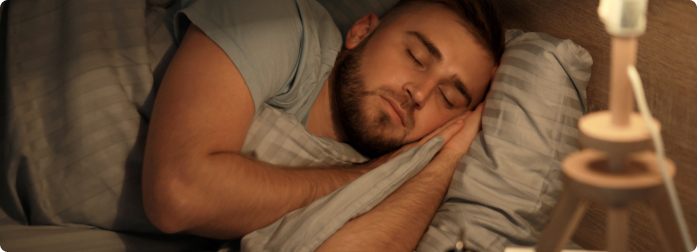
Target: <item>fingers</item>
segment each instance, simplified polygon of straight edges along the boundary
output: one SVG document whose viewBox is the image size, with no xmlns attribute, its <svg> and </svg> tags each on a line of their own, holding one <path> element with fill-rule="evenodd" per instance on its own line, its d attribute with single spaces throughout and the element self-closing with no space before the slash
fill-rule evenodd
<svg viewBox="0 0 697 252">
<path fill-rule="evenodd" d="M 482 114 L 483 114 L 484 103 L 482 103 L 474 110 L 472 114 L 463 120 L 464 124 L 461 130 L 460 130 L 447 141 L 441 150 L 446 151 L 454 152 L 458 154 L 463 155 L 467 153 L 471 144 L 474 140 L 480 129 L 481 125 Z"/>
<path fill-rule="evenodd" d="M 438 136 L 452 124 L 461 120 L 468 117 L 469 115 L 473 113 L 472 111 L 468 111 L 463 114 L 452 119 L 445 124 L 439 128 L 430 133 L 426 136 L 421 139 L 420 143 L 422 144 L 426 142 L 427 142 L 434 137 Z M 444 139 L 447 141 L 449 138 Z"/>
<path fill-rule="evenodd" d="M 456 133 L 462 129 L 465 124 L 465 122 L 463 118 L 456 118 L 455 120 L 450 122 L 438 131 L 433 137 L 443 137 L 447 143 Z"/>
<path fill-rule="evenodd" d="M 481 102 L 477 107 L 472 113 L 471 116 L 470 116 L 466 118 L 465 119 L 467 123 L 481 123 L 482 113 L 483 115 L 483 110 L 485 106 L 485 102 Z"/>
</svg>

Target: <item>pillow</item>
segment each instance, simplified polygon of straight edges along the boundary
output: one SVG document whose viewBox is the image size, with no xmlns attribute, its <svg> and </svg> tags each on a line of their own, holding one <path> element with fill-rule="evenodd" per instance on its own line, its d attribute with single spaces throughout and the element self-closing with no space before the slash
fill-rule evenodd
<svg viewBox="0 0 697 252">
<path fill-rule="evenodd" d="M 586 50 L 569 40 L 562 40 L 543 33 L 524 33 L 519 30 L 508 30 L 506 34 L 506 48 L 489 93 L 482 120 L 482 130 L 473 143 L 467 155 L 461 160 L 443 204 L 420 243 L 417 251 L 444 251 L 454 245 L 460 234 L 460 227 L 464 228 L 468 246 L 479 251 L 503 251 L 505 247 L 518 246 L 532 246 L 536 243 L 561 190 L 561 162 L 565 156 L 579 149 L 577 122 L 587 109 L 586 89 L 591 75 L 592 58 Z"/>
</svg>

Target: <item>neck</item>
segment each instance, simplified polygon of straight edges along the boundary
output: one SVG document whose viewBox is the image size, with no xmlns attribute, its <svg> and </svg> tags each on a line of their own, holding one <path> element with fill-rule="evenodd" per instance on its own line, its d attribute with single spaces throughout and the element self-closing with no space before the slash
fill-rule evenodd
<svg viewBox="0 0 697 252">
<path fill-rule="evenodd" d="M 337 116 L 338 116 L 334 107 L 333 86 L 334 71 L 332 71 L 329 77 L 325 82 L 315 102 L 310 110 L 307 126 L 307 130 L 314 135 L 325 137 L 341 142 L 346 142 L 346 137 Z"/>
</svg>

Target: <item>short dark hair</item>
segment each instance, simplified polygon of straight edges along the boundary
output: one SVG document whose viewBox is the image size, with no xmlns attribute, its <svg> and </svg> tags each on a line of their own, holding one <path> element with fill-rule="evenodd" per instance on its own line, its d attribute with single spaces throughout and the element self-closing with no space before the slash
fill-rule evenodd
<svg viewBox="0 0 697 252">
<path fill-rule="evenodd" d="M 440 4 L 452 11 L 464 21 L 464 24 L 483 48 L 489 52 L 496 65 L 499 65 L 504 49 L 505 39 L 504 31 L 498 10 L 495 4 L 490 0 L 400 0 L 395 6 L 382 16 L 381 25 L 387 25 L 394 21 L 413 5 L 420 3 L 431 3 Z"/>
</svg>

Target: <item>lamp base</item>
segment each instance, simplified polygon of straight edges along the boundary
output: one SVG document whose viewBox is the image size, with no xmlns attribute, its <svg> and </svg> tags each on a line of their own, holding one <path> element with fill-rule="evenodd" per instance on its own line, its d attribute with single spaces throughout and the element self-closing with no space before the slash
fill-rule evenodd
<svg viewBox="0 0 697 252">
<path fill-rule="evenodd" d="M 688 251 L 680 238 L 678 226 L 669 203 L 659 170 L 655 153 L 645 152 L 630 155 L 626 157 L 627 164 L 621 172 L 610 171 L 607 154 L 591 149 L 587 149 L 568 155 L 562 164 L 564 179 L 564 187 L 562 195 L 551 215 L 551 219 L 543 231 L 539 242 L 534 251 L 539 252 L 558 252 L 562 250 L 578 226 L 592 200 L 608 206 L 608 218 L 607 239 L 609 252 L 626 252 L 629 232 L 627 205 L 635 201 L 647 203 L 654 214 L 654 222 L 663 241 L 663 247 L 666 252 L 681 251 Z M 675 175 L 675 164 L 667 159 L 668 171 L 671 177 Z"/>
</svg>

